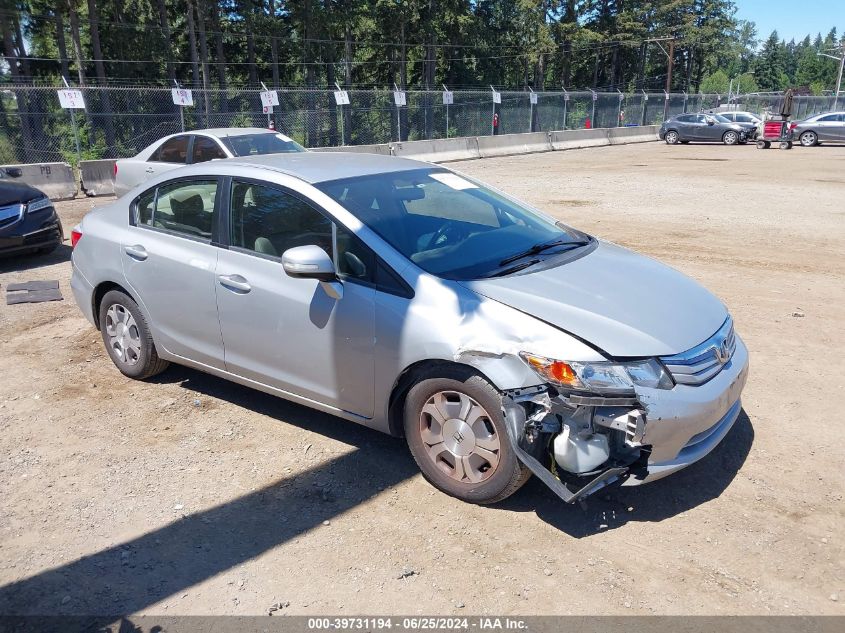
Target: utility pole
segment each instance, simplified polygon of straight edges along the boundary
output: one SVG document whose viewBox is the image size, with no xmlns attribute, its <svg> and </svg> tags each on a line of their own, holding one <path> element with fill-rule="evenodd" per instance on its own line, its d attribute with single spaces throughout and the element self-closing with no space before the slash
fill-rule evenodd
<svg viewBox="0 0 845 633">
<path fill-rule="evenodd" d="M 652 38 L 645 40 L 646 43 L 651 42 L 655 42 L 667 57 L 667 71 L 665 92 L 666 96 L 664 104 L 664 120 L 666 120 L 669 102 L 669 95 L 671 92 L 671 84 L 674 61 L 674 53 L 675 37 L 664 37 L 662 38 Z M 669 41 L 669 51 L 666 50 L 660 42 Z"/>
<path fill-rule="evenodd" d="M 667 71 L 666 87 L 665 89 L 667 93 L 671 93 L 671 85 L 673 69 L 674 61 L 674 52 L 675 42 L 673 38 L 669 42 L 668 62 Z"/>
<path fill-rule="evenodd" d="M 833 110 L 837 110 L 840 93 L 843 74 L 843 68 L 845 68 L 845 37 L 838 48 L 828 49 L 831 51 L 839 51 L 839 56 L 818 52 L 817 55 L 827 57 L 839 61 L 839 69 Z"/>
</svg>

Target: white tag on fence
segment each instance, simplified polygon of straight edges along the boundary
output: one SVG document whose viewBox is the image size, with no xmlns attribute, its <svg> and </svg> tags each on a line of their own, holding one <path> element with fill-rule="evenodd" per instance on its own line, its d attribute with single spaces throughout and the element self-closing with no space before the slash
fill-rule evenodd
<svg viewBox="0 0 845 633">
<path fill-rule="evenodd" d="M 260 94 L 261 101 L 263 106 L 270 106 L 270 107 L 279 105 L 278 95 L 276 91 L 262 91 Z M 272 108 L 270 111 L 272 112 Z"/>
<path fill-rule="evenodd" d="M 348 94 L 348 92 L 343 90 L 334 91 L 334 97 L 337 105 L 350 105 L 350 100 Z"/>
<path fill-rule="evenodd" d="M 496 91 L 493 91 L 492 95 L 493 103 L 497 104 L 501 104 L 501 93 Z"/>
<path fill-rule="evenodd" d="M 403 91 L 393 91 L 394 101 L 397 107 L 406 105 L 406 93 Z"/>
<path fill-rule="evenodd" d="M 189 106 L 193 106 L 192 90 L 188 89 L 173 88 L 171 91 L 173 103 L 182 107 Z"/>
<path fill-rule="evenodd" d="M 454 102 L 454 96 L 452 91 L 444 91 L 442 94 L 442 101 L 443 105 L 452 105 Z"/>
<path fill-rule="evenodd" d="M 58 90 L 58 94 L 60 105 L 63 109 L 85 109 L 84 97 L 80 90 L 70 89 L 65 89 L 63 90 Z"/>
<path fill-rule="evenodd" d="M 530 103 L 534 105 L 538 104 L 538 94 L 535 92 L 531 92 L 530 95 Z"/>
</svg>

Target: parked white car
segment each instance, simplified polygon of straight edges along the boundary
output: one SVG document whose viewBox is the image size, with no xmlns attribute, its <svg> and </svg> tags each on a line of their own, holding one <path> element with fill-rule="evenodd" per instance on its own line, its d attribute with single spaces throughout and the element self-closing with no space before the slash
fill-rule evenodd
<svg viewBox="0 0 845 633">
<path fill-rule="evenodd" d="M 193 131 L 166 136 L 152 144 L 132 158 L 116 160 L 114 171 L 115 179 L 114 190 L 116 195 L 121 196 L 134 187 L 159 174 L 190 164 L 194 164 L 216 159 L 272 154 L 306 152 L 306 149 L 282 133 L 262 128 L 213 128 Z"/>
</svg>

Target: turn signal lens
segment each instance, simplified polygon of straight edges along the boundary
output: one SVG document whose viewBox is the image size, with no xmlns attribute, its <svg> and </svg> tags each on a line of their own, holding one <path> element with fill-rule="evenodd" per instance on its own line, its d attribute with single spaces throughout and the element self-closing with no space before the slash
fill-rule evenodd
<svg viewBox="0 0 845 633">
<path fill-rule="evenodd" d="M 74 248 L 82 237 L 82 231 L 75 228 L 71 232 L 71 247 Z"/>
<path fill-rule="evenodd" d="M 572 366 L 565 362 L 551 359 L 522 352 L 520 355 L 532 368 L 536 372 L 547 381 L 576 389 L 585 389 L 585 387 L 578 377 Z"/>
</svg>

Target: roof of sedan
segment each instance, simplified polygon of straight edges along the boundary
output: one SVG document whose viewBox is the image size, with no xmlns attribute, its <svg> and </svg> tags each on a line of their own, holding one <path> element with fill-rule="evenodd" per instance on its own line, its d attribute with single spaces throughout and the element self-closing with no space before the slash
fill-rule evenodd
<svg viewBox="0 0 845 633">
<path fill-rule="evenodd" d="M 252 167 L 259 167 L 288 174 L 312 184 L 354 177 L 413 170 L 434 167 L 430 164 L 412 159 L 375 154 L 351 152 L 306 152 L 263 155 L 259 155 L 215 161 L 217 165 L 232 164 L 240 164 Z"/>
<path fill-rule="evenodd" d="M 237 136 L 249 134 L 253 134 L 270 133 L 275 134 L 277 131 L 265 128 L 249 127 L 232 127 L 228 128 L 213 128 L 190 130 L 185 133 L 201 133 L 219 137 L 232 136 Z"/>
</svg>

